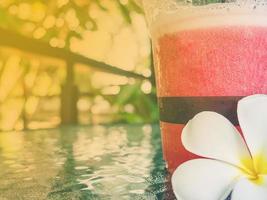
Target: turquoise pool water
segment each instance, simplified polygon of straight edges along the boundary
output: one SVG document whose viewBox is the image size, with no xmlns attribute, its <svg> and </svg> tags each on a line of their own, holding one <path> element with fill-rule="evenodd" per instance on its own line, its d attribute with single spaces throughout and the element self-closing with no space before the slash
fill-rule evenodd
<svg viewBox="0 0 267 200">
<path fill-rule="evenodd" d="M 62 129 L 19 132 L 0 133 L 0 200 L 39 200 L 43 199 L 54 200 L 87 200 L 100 199 L 106 200 L 135 199 L 139 200 L 146 199 L 152 200 L 175 199 L 170 186 L 169 177 L 162 159 L 161 145 L 159 127 L 156 125 L 118 125 L 114 126 L 72 127 L 60 128 Z"/>
</svg>

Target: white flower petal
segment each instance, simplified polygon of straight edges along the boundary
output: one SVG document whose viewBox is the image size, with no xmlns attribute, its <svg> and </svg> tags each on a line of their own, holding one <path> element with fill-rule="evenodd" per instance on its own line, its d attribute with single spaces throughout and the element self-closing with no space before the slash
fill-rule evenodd
<svg viewBox="0 0 267 200">
<path fill-rule="evenodd" d="M 182 132 L 182 141 L 185 148 L 189 151 L 197 155 L 224 161 L 241 167 L 242 158 L 250 158 L 250 155 L 246 145 L 241 135 L 231 123 L 223 116 L 217 113 L 213 112 L 201 112 L 192 119 L 188 123 L 185 127 Z"/>
<path fill-rule="evenodd" d="M 239 101 L 237 110 L 239 122 L 249 149 L 253 157 L 256 157 L 263 153 L 266 154 L 267 150 L 267 95 L 254 95 L 245 98 Z M 267 158 L 267 155 L 264 156 Z"/>
<path fill-rule="evenodd" d="M 234 188 L 232 195 L 232 200 L 266 200 L 267 198 L 267 176 L 263 177 L 262 178 L 263 183 L 260 183 L 256 184 L 245 178 L 240 179 Z"/>
<path fill-rule="evenodd" d="M 240 175 L 240 171 L 235 167 L 219 161 L 207 159 L 194 159 L 186 162 L 179 166 L 175 171 L 172 177 L 172 186 L 175 194 L 178 199 L 189 200 L 224 200 L 230 193 L 233 188 L 235 183 L 239 180 Z"/>
</svg>

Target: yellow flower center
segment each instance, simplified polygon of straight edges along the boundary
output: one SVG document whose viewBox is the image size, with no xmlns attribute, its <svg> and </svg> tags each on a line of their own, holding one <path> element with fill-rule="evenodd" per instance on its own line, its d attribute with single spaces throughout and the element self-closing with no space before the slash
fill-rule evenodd
<svg viewBox="0 0 267 200">
<path fill-rule="evenodd" d="M 264 181 L 263 175 L 266 175 L 267 173 L 267 158 L 266 156 L 262 154 L 257 154 L 259 155 L 253 156 L 253 159 L 250 158 L 252 157 L 248 157 L 244 158 L 241 160 L 243 168 L 242 169 L 242 173 L 244 173 L 247 178 L 251 181 L 256 184 L 261 185 L 265 182 Z"/>
</svg>

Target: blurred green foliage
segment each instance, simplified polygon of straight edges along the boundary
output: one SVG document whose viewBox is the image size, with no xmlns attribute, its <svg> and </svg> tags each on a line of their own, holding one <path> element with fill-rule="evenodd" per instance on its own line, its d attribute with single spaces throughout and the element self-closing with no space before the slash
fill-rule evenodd
<svg viewBox="0 0 267 200">
<path fill-rule="evenodd" d="M 141 86 L 141 84 L 137 84 L 133 85 L 129 85 L 124 87 L 118 97 L 115 101 L 115 105 L 117 105 L 121 110 L 120 109 L 121 114 L 119 119 L 121 122 L 132 123 L 147 123 L 154 122 L 156 121 L 158 117 L 157 106 L 157 102 L 155 96 L 155 89 L 153 89 L 152 94 L 148 95 L 146 95 L 140 90 Z M 127 110 L 121 108 L 126 105 L 132 105 L 134 109 L 133 112 L 127 112 Z"/>
<path fill-rule="evenodd" d="M 195 5 L 204 5 L 212 3 L 222 3 L 229 2 L 229 0 L 192 0 L 192 3 Z"/>
<path fill-rule="evenodd" d="M 97 30 L 98 26 L 97 20 L 92 15 L 95 9 L 99 9 L 106 12 L 110 12 L 106 5 L 111 3 L 118 7 L 125 21 L 130 24 L 132 21 L 130 13 L 135 12 L 143 14 L 142 8 L 139 7 L 134 0 L 121 1 L 119 0 L 110 0 L 106 1 L 96 0 L 4 0 L 0 2 L 0 26 L 26 35 L 34 35 L 34 31 L 38 30 L 38 28 L 47 28 L 47 30 L 40 38 L 45 41 L 49 41 L 52 37 L 59 37 L 66 42 L 65 47 L 69 49 L 70 39 L 73 37 L 81 38 L 81 34 L 86 30 Z M 49 21 L 56 21 L 56 25 L 49 25 Z M 64 19 L 65 23 L 62 23 Z"/>
<path fill-rule="evenodd" d="M 54 47 L 67 49 L 86 56 L 90 56 L 86 49 L 77 50 L 73 44 L 77 41 L 81 41 L 80 47 L 92 45 L 85 42 L 84 33 L 89 31 L 91 35 L 95 32 L 96 34 L 104 34 L 98 30 L 103 23 L 98 15 L 105 12 L 109 19 L 117 20 L 118 24 L 112 29 L 113 24 L 107 34 L 112 42 L 113 48 L 117 48 L 116 38 L 122 32 L 135 31 L 137 22 L 143 14 L 142 8 L 132 0 L 13 0 L 2 0 L 0 4 L 0 27 L 47 43 Z M 0 52 L 0 94 L 0 130 L 7 130 L 29 128 L 41 128 L 52 127 L 59 124 L 60 90 L 66 76 L 66 71 L 64 63 L 35 55 L 29 55 L 19 51 L 1 47 Z M 96 123 L 146 123 L 158 121 L 158 113 L 155 88 L 152 81 L 132 80 L 124 76 L 124 81 L 116 83 L 113 75 L 103 74 L 107 77 L 100 81 L 107 83 L 102 85 L 97 85 L 95 81 L 103 78 L 97 75 L 97 70 L 91 69 L 89 65 L 86 70 L 79 66 L 75 66 L 75 78 L 81 94 L 78 105 L 81 124 Z M 139 73 L 151 75 L 151 68 L 150 52 L 144 49 L 149 48 L 149 39 L 145 38 L 147 41 L 146 48 L 142 46 L 139 51 L 148 53 L 138 57 L 134 67 L 125 66 L 123 61 L 118 67 Z M 137 35 L 142 38 L 147 36 L 143 36 L 137 31 Z M 105 25 L 114 22 L 106 20 Z M 126 55 L 120 54 L 122 61 Z M 113 53 L 113 50 L 107 50 L 108 53 Z M 4 87 L 9 84 L 13 87 Z M 99 42 L 103 41 L 100 36 Z M 103 47 L 99 45 L 100 51 Z M 13 76 L 14 72 L 18 76 Z M 99 60 L 105 62 L 107 60 Z"/>
</svg>

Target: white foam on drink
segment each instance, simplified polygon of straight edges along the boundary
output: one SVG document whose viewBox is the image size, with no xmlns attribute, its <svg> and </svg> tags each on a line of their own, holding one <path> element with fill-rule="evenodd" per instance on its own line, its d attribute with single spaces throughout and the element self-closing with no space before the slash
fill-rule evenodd
<svg viewBox="0 0 267 200">
<path fill-rule="evenodd" d="M 204 6 L 178 6 L 174 9 L 170 11 L 161 12 L 158 14 L 150 25 L 151 33 L 154 38 L 157 38 L 165 34 L 175 33 L 184 30 L 190 30 L 194 29 L 215 27 L 230 26 L 267 26 L 267 4 L 246 4 L 242 5 L 234 3 L 223 3 L 218 4 L 212 4 Z"/>
</svg>

